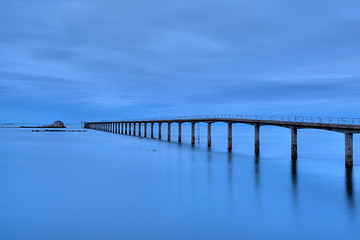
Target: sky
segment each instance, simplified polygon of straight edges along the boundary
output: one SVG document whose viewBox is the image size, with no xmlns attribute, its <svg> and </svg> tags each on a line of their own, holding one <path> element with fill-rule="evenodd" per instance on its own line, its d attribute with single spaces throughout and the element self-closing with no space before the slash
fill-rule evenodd
<svg viewBox="0 0 360 240">
<path fill-rule="evenodd" d="M 97 120 L 111 120 L 223 113 L 276 115 L 360 117 L 360 1 L 354 0 L 150 0 L 0 0 L 0 122 L 52 122 L 58 119 L 68 123 Z"/>
</svg>

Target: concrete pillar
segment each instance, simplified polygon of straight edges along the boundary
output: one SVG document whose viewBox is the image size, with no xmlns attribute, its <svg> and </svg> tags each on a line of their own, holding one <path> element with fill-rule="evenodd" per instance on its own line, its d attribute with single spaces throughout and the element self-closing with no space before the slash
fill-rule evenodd
<svg viewBox="0 0 360 240">
<path fill-rule="evenodd" d="M 161 124 L 163 123 L 159 122 L 159 134 L 158 138 L 161 139 Z"/>
<path fill-rule="evenodd" d="M 194 145 L 195 143 L 195 122 L 192 122 L 191 125 L 191 144 Z"/>
<path fill-rule="evenodd" d="M 124 134 L 124 123 L 121 123 L 121 134 Z"/>
<path fill-rule="evenodd" d="M 168 122 L 168 141 L 171 141 L 171 124 L 172 123 Z"/>
<path fill-rule="evenodd" d="M 137 135 L 136 134 L 136 123 L 133 123 L 133 136 Z"/>
<path fill-rule="evenodd" d="M 353 167 L 353 133 L 345 133 L 345 163 L 346 167 Z"/>
<path fill-rule="evenodd" d="M 182 123 L 178 123 L 178 142 L 181 143 L 181 127 Z"/>
<path fill-rule="evenodd" d="M 138 136 L 141 137 L 141 123 L 139 123 L 139 132 Z"/>
<path fill-rule="evenodd" d="M 121 123 L 117 123 L 117 133 L 120 134 L 121 133 L 121 129 L 120 131 L 121 127 L 121 125 L 120 127 Z"/>
<path fill-rule="evenodd" d="M 210 147 L 211 147 L 211 124 L 213 123 L 208 123 L 207 134 L 207 146 Z"/>
<path fill-rule="evenodd" d="M 258 156 L 260 151 L 260 127 L 259 125 L 255 125 L 255 129 L 253 130 L 255 130 L 254 135 L 255 136 L 254 143 L 254 147 L 255 155 Z"/>
<path fill-rule="evenodd" d="M 125 135 L 129 134 L 128 133 L 128 123 L 125 123 Z"/>
<path fill-rule="evenodd" d="M 152 121 L 151 126 L 151 138 L 154 138 L 154 133 L 153 135 L 154 131 L 154 124 Z"/>
<path fill-rule="evenodd" d="M 231 151 L 232 149 L 232 123 L 228 123 L 228 150 Z"/>
<path fill-rule="evenodd" d="M 132 123 L 129 123 L 129 135 L 132 135 L 132 131 L 131 126 L 132 128 Z"/>
<path fill-rule="evenodd" d="M 291 158 L 294 160 L 298 159 L 297 158 L 297 128 L 292 128 L 291 131 Z"/>
<path fill-rule="evenodd" d="M 144 137 L 147 138 L 147 124 L 145 121 L 144 126 Z"/>
</svg>

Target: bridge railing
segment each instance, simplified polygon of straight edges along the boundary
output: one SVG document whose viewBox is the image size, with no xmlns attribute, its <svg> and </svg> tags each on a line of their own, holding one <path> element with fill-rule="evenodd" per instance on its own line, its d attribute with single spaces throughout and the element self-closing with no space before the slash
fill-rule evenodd
<svg viewBox="0 0 360 240">
<path fill-rule="evenodd" d="M 206 115 L 199 115 L 179 116 L 160 118 L 133 119 L 125 121 L 137 121 L 168 120 L 199 120 L 213 118 L 244 120 L 259 120 L 280 121 L 288 122 L 311 123 L 325 123 L 332 124 L 355 125 L 360 125 L 360 118 L 347 118 L 325 117 L 320 117 L 298 116 L 285 116 L 263 115 L 236 114 L 210 114 Z"/>
</svg>

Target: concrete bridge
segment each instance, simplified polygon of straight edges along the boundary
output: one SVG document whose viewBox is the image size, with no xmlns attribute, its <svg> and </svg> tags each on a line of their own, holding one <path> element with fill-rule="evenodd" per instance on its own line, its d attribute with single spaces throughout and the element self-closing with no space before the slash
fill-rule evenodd
<svg viewBox="0 0 360 240">
<path fill-rule="evenodd" d="M 83 124 L 84 128 L 98 130 L 102 131 L 136 136 L 136 129 L 138 127 L 137 136 L 149 137 L 147 128 L 150 124 L 150 138 L 154 138 L 154 125 L 158 124 L 158 139 L 162 138 L 161 128 L 162 124 L 167 124 L 168 128 L 167 136 L 167 140 L 171 142 L 171 124 L 175 123 L 178 124 L 178 142 L 180 143 L 182 139 L 181 134 L 181 127 L 183 123 L 191 123 L 191 144 L 195 144 L 195 124 L 200 122 L 207 123 L 207 145 L 211 148 L 211 124 L 217 122 L 222 122 L 228 124 L 228 150 L 232 151 L 232 124 L 246 124 L 253 125 L 255 134 L 254 145 L 254 153 L 259 156 L 260 148 L 260 126 L 269 125 L 287 128 L 291 129 L 291 156 L 293 160 L 297 159 L 297 139 L 298 129 L 318 129 L 332 131 L 345 134 L 345 163 L 346 167 L 353 167 L 353 134 L 360 133 L 360 118 L 344 118 L 322 117 L 291 117 L 273 116 L 230 114 L 218 114 L 216 115 L 187 116 L 153 119 L 144 119 L 117 121 L 85 122 Z"/>
</svg>

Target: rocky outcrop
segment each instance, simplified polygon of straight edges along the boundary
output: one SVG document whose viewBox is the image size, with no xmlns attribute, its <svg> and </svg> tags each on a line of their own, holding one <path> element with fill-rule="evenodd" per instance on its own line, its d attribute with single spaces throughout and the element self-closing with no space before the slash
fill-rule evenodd
<svg viewBox="0 0 360 240">
<path fill-rule="evenodd" d="M 66 128 L 65 124 L 61 121 L 59 120 L 56 121 L 52 124 L 43 126 L 43 127 L 50 128 Z"/>
<path fill-rule="evenodd" d="M 20 126 L 20 128 L 66 128 L 65 124 L 62 121 L 58 120 L 56 121 L 52 124 L 40 126 Z"/>
</svg>

